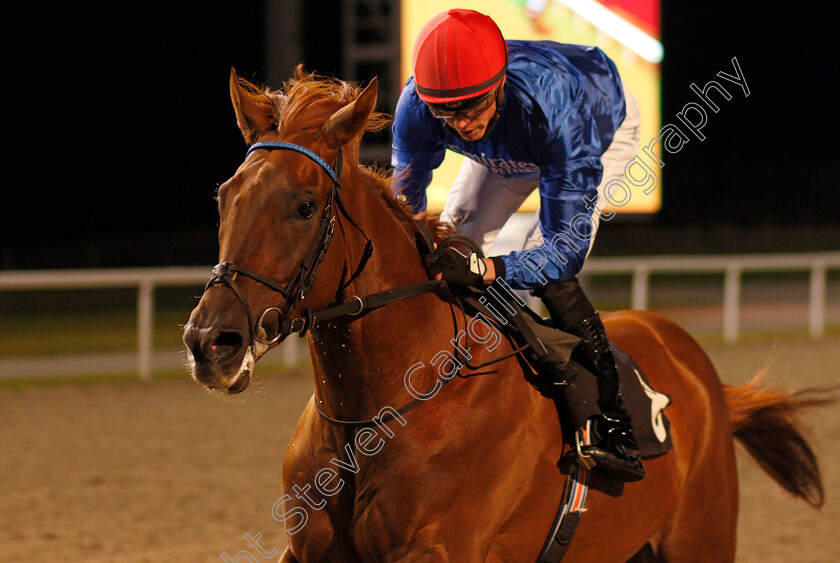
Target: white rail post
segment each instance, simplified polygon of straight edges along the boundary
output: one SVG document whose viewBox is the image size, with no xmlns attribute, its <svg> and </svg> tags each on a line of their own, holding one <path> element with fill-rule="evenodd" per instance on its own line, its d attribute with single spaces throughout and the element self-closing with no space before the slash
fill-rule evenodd
<svg viewBox="0 0 840 563">
<path fill-rule="evenodd" d="M 646 264 L 641 264 L 634 268 L 632 283 L 632 299 L 631 308 L 637 310 L 647 310 L 648 306 L 649 270 Z"/>
<path fill-rule="evenodd" d="M 723 317 L 724 341 L 728 344 L 733 344 L 737 342 L 739 335 L 739 317 L 741 274 L 741 269 L 740 265 L 735 263 L 728 265 L 725 272 L 724 289 L 724 306 Z"/>
<path fill-rule="evenodd" d="M 822 260 L 817 260 L 812 264 L 810 277 L 809 300 L 809 328 L 810 336 L 815 339 L 823 338 L 825 331 L 826 282 L 826 263 Z"/>
<path fill-rule="evenodd" d="M 139 376 L 142 381 L 150 381 L 152 374 L 152 337 L 154 298 L 154 284 L 152 280 L 148 279 L 143 279 L 139 281 L 138 298 L 138 353 L 137 364 Z"/>
<path fill-rule="evenodd" d="M 296 367 L 298 360 L 298 352 L 301 347 L 301 341 L 302 339 L 295 334 L 292 334 L 284 340 L 282 344 L 283 348 L 283 362 L 285 367 L 294 369 Z"/>
</svg>

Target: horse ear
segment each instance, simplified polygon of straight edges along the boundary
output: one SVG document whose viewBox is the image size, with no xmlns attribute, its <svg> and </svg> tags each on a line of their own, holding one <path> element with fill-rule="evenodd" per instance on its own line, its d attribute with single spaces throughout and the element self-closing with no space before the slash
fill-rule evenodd
<svg viewBox="0 0 840 563">
<path fill-rule="evenodd" d="M 264 93 L 254 87 L 249 89 L 243 86 L 243 81 L 239 79 L 234 68 L 231 68 L 230 81 L 229 85 L 231 99 L 236 115 L 237 123 L 247 144 L 252 144 L 259 133 L 267 132 L 278 125 L 270 111 L 273 106 L 271 99 Z"/>
<path fill-rule="evenodd" d="M 365 131 L 368 118 L 373 110 L 376 102 L 378 89 L 378 81 L 375 76 L 357 99 L 335 112 L 322 128 L 322 134 L 327 143 L 336 148 L 342 146 Z"/>
</svg>

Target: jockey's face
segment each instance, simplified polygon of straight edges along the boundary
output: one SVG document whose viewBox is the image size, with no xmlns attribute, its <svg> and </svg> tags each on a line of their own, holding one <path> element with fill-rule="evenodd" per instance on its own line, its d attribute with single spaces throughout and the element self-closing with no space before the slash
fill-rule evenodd
<svg viewBox="0 0 840 563">
<path fill-rule="evenodd" d="M 432 105 L 428 106 L 433 116 L 441 119 L 464 140 L 472 142 L 480 140 L 487 132 L 489 125 L 493 119 L 499 107 L 503 94 L 504 78 L 501 83 L 489 93 L 478 100 L 476 104 L 464 109 L 454 110 Z"/>
<path fill-rule="evenodd" d="M 467 112 L 459 112 L 450 117 L 444 119 L 447 125 L 457 132 L 460 137 L 467 141 L 477 141 L 483 137 L 491 120 L 496 112 L 497 104 L 495 100 L 483 111 L 477 114 L 471 114 Z"/>
</svg>

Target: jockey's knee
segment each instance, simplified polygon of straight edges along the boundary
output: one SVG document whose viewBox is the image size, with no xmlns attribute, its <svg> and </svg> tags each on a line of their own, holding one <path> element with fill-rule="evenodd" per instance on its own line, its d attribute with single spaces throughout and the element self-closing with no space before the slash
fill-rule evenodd
<svg viewBox="0 0 840 563">
<path fill-rule="evenodd" d="M 578 282 L 577 276 L 568 280 L 534 291 L 535 295 L 541 298 L 547 309 L 556 328 L 568 328 L 578 324 L 595 313 L 594 308 Z"/>
<path fill-rule="evenodd" d="M 461 227 L 469 215 L 469 211 L 463 209 L 459 207 L 453 208 L 451 209 L 447 207 L 443 211 L 440 216 L 440 220 L 451 225 L 455 230 L 460 232 Z"/>
</svg>

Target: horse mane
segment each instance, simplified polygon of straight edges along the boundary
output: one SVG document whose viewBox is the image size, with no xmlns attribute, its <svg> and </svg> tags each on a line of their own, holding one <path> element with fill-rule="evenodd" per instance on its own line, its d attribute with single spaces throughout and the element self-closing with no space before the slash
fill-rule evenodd
<svg viewBox="0 0 840 563">
<path fill-rule="evenodd" d="M 335 111 L 358 98 L 364 88 L 359 84 L 304 71 L 303 64 L 298 64 L 292 77 L 280 90 L 258 86 L 240 77 L 239 82 L 253 102 L 274 119 L 280 133 L 288 134 L 305 129 L 319 129 Z M 428 212 L 413 215 L 407 206 L 398 202 L 393 195 L 391 187 L 393 173 L 380 167 L 364 165 L 359 162 L 361 135 L 348 144 L 349 151 L 344 151 L 349 163 L 357 166 L 365 178 L 367 185 L 376 191 L 404 228 L 413 235 L 418 231 L 415 221 L 420 221 L 430 230 L 437 244 L 445 237 L 455 233 L 453 228 Z M 369 115 L 364 132 L 379 132 L 391 123 L 391 117 L 384 113 L 374 111 Z"/>
<path fill-rule="evenodd" d="M 432 234 L 435 243 L 441 243 L 444 238 L 451 235 L 457 234 L 453 227 L 447 223 L 442 222 L 439 217 L 426 211 L 416 215 L 412 214 L 408 206 L 397 201 L 393 194 L 391 186 L 393 177 L 392 173 L 376 167 L 371 167 L 359 164 L 359 168 L 367 181 L 367 185 L 376 191 L 406 231 L 413 235 L 418 232 L 416 221 L 424 224 Z"/>
</svg>

